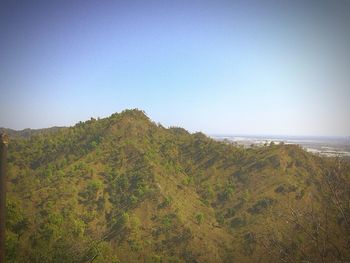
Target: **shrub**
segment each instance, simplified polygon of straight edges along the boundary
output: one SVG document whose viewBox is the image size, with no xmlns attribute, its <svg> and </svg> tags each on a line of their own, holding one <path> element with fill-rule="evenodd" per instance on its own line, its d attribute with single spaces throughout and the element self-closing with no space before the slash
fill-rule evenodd
<svg viewBox="0 0 350 263">
<path fill-rule="evenodd" d="M 97 192 L 102 188 L 103 184 L 100 180 L 94 179 L 96 180 L 93 180 L 89 181 L 88 186 L 87 184 L 86 190 L 84 194 L 88 200 L 90 200 L 96 198 Z"/>
<path fill-rule="evenodd" d="M 281 185 L 279 186 L 275 189 L 276 194 L 277 193 L 284 193 L 286 190 L 284 186 L 283 185 Z"/>
<path fill-rule="evenodd" d="M 243 239 L 244 253 L 246 255 L 252 255 L 255 249 L 256 245 L 256 239 L 253 233 L 252 232 L 248 232 L 248 233 L 244 235 Z"/>
<path fill-rule="evenodd" d="M 160 204 L 158 206 L 159 209 L 168 207 L 172 202 L 173 200 L 171 196 L 169 196 L 165 197 L 165 200 Z"/>
<path fill-rule="evenodd" d="M 236 212 L 236 209 L 234 208 L 230 208 L 226 209 L 226 211 L 225 218 L 229 218 L 235 216 Z"/>
<path fill-rule="evenodd" d="M 231 199 L 233 195 L 235 189 L 234 185 L 230 184 L 226 185 L 224 190 L 223 192 L 218 194 L 218 199 L 223 202 Z"/>
<path fill-rule="evenodd" d="M 242 227 L 246 225 L 246 223 L 244 219 L 240 218 L 236 217 L 238 218 L 234 218 L 232 219 L 230 224 L 231 228 L 238 228 Z"/>
<path fill-rule="evenodd" d="M 195 217 L 196 221 L 198 225 L 202 224 L 204 220 L 204 216 L 203 213 L 197 213 Z"/>
<path fill-rule="evenodd" d="M 265 209 L 272 205 L 276 202 L 274 199 L 269 198 L 265 198 L 265 199 L 260 200 L 257 202 L 250 208 L 248 210 L 249 213 L 254 214 L 262 213 Z"/>
<path fill-rule="evenodd" d="M 221 212 L 217 212 L 215 215 L 217 221 L 221 226 L 224 222 L 224 217 L 222 213 Z"/>
</svg>

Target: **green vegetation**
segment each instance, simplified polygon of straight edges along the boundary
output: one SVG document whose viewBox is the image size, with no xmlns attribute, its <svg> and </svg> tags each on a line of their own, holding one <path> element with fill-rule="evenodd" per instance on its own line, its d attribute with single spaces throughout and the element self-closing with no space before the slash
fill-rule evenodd
<svg viewBox="0 0 350 263">
<path fill-rule="evenodd" d="M 127 110 L 103 119 L 81 122 L 72 127 L 13 133 L 9 146 L 9 174 L 7 207 L 8 211 L 6 235 L 7 262 L 227 262 L 343 262 L 350 261 L 350 252 L 348 246 L 350 242 L 350 165 L 348 161 L 316 156 L 306 152 L 297 146 L 272 144 L 259 147 L 245 148 L 215 141 L 200 133 L 191 134 L 181 128 L 175 127 L 167 129 L 151 121 L 141 110 Z"/>
<path fill-rule="evenodd" d="M 198 213 L 195 218 L 196 218 L 196 221 L 198 225 L 202 224 L 204 220 L 204 216 L 203 213 Z"/>
<path fill-rule="evenodd" d="M 244 219 L 240 218 L 233 218 L 231 221 L 230 226 L 233 228 L 238 228 L 246 225 L 246 223 Z"/>
<path fill-rule="evenodd" d="M 265 198 L 267 199 L 263 199 L 256 202 L 252 207 L 248 209 L 248 213 L 249 212 L 253 214 L 257 214 L 262 212 L 270 206 L 274 204 L 275 202 L 275 200 L 270 198 Z"/>
</svg>

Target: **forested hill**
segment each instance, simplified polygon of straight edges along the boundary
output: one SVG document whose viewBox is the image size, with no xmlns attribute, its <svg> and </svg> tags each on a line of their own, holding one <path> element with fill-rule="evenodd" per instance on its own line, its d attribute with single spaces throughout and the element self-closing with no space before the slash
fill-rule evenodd
<svg viewBox="0 0 350 263">
<path fill-rule="evenodd" d="M 40 132 L 24 136 L 12 136 L 9 145 L 9 174 L 7 207 L 6 254 L 8 262 L 219 262 L 350 262 L 350 175 L 349 163 L 343 160 L 320 157 L 306 152 L 296 145 L 271 145 L 246 149 L 212 140 L 200 132 L 192 134 L 181 128 L 166 128 L 151 121 L 141 110 L 126 110 L 103 119 L 81 122 L 72 127 L 55 129 L 48 132 Z"/>
<path fill-rule="evenodd" d="M 6 132 L 5 133 L 12 138 L 29 138 L 34 135 L 49 133 L 56 132 L 61 129 L 66 128 L 64 127 L 55 127 L 40 129 L 29 129 L 29 128 L 21 130 L 16 130 L 0 127 L 0 133 Z"/>
</svg>

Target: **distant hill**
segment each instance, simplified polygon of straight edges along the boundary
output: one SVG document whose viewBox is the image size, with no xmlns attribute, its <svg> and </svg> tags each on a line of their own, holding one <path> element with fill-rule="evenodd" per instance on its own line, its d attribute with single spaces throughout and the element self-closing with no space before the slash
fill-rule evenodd
<svg viewBox="0 0 350 263">
<path fill-rule="evenodd" d="M 245 148 L 213 140 L 201 133 L 192 134 L 179 127 L 166 128 L 151 121 L 142 110 L 126 110 L 103 119 L 81 122 L 72 127 L 22 132 L 10 132 L 9 157 L 8 214 L 6 243 L 8 262 L 279 262 L 350 262 L 350 230 L 349 226 L 350 206 L 350 174 L 349 163 L 343 160 L 312 155 L 295 145 L 277 145 L 272 143 L 266 146 Z"/>
<path fill-rule="evenodd" d="M 38 135 L 39 134 L 56 132 L 57 131 L 66 128 L 64 127 L 55 127 L 39 129 L 31 129 L 29 128 L 21 130 L 16 130 L 0 127 L 0 133 L 5 132 L 12 138 L 28 138 L 34 135 Z"/>
</svg>

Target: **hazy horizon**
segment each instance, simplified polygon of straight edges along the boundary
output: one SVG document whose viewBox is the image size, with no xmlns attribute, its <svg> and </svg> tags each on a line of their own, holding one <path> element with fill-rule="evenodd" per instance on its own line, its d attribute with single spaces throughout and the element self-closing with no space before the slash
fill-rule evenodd
<svg viewBox="0 0 350 263">
<path fill-rule="evenodd" d="M 259 134 L 301 136 L 350 136 L 350 130 L 350 18 L 349 14 L 350 4 L 344 1 L 312 1 L 305 3 L 265 1 L 267 2 L 220 1 L 132 2 L 117 1 L 101 3 L 86 1 L 15 2 L 3 1 L 0 5 L 0 31 L 2 38 L 0 45 L 0 126 L 18 130 L 29 128 L 35 129 L 56 126 L 70 126 L 90 118 L 105 117 L 128 108 L 138 108 L 144 110 L 151 119 L 166 126 L 180 126 L 192 132 L 201 131 L 207 134 Z"/>
</svg>

